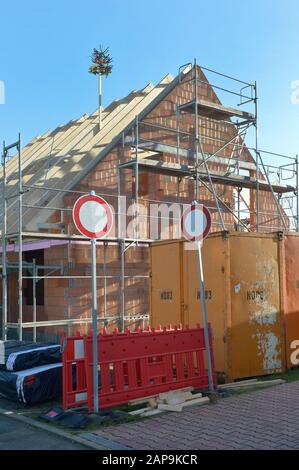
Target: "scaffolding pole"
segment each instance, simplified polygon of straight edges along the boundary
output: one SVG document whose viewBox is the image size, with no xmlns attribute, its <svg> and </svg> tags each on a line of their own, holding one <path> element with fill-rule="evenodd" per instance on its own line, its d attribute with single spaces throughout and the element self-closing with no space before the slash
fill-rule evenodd
<svg viewBox="0 0 299 470">
<path fill-rule="evenodd" d="M 22 321 L 22 253 L 20 257 L 20 247 L 22 244 L 21 232 L 22 220 L 22 202 L 21 198 L 22 188 L 21 157 L 21 139 L 19 133 L 18 137 L 18 141 L 7 146 L 4 140 L 3 145 L 3 208 L 2 239 L 2 307 L 2 334 L 3 340 L 7 340 L 8 310 L 7 291 L 8 287 L 7 270 L 7 208 L 8 199 L 7 194 L 7 184 L 6 163 L 9 151 L 10 150 L 16 148 L 18 152 L 18 183 L 19 189 L 18 193 L 19 199 L 19 208 L 18 215 L 19 229 L 18 233 L 19 247 L 19 257 L 18 266 L 19 270 L 18 275 L 18 283 L 19 317 L 21 312 L 21 325 Z M 22 340 L 22 328 L 19 328 L 18 336 Z"/>
<path fill-rule="evenodd" d="M 123 239 L 121 240 L 120 241 L 120 260 L 121 264 L 120 283 L 120 331 L 124 333 L 125 327 L 125 240 Z"/>
<path fill-rule="evenodd" d="M 7 152 L 5 144 L 5 141 L 3 141 L 3 153 L 2 157 L 3 169 L 2 200 L 3 213 L 2 228 L 2 338 L 4 341 L 7 340 L 7 326 L 8 314 L 7 291 L 7 262 L 6 243 L 7 221 L 7 207 L 6 184 L 6 160 Z"/>
<path fill-rule="evenodd" d="M 21 150 L 21 146 L 20 133 L 17 147 L 18 151 L 18 188 L 19 196 L 18 219 L 18 245 L 19 243 L 18 252 L 18 261 L 19 265 L 18 282 L 18 286 L 19 322 L 19 327 L 18 336 L 20 341 L 22 341 L 23 337 L 22 325 L 23 321 L 23 290 L 22 281 L 23 260 L 22 237 L 22 223 L 23 213 L 22 215 L 23 207 L 23 192 L 22 171 Z"/>
<path fill-rule="evenodd" d="M 121 238 L 122 228 L 121 206 L 121 172 L 122 170 L 120 164 L 120 160 L 118 165 L 117 184 L 117 203 L 118 209 L 117 230 L 117 234 L 118 238 Z"/>
<path fill-rule="evenodd" d="M 33 297 L 33 323 L 35 324 L 33 328 L 33 342 L 36 342 L 37 338 L 37 331 L 36 327 L 37 317 L 37 306 L 36 291 L 36 287 L 38 280 L 38 270 L 36 264 L 36 259 L 33 259 L 32 264 L 33 277 L 32 281 Z"/>
<path fill-rule="evenodd" d="M 242 188 L 237 188 L 237 208 L 238 218 L 237 231 L 240 231 L 240 224 L 239 222 L 241 217 L 240 208 L 240 194 L 242 190 Z"/>
<path fill-rule="evenodd" d="M 103 273 L 104 277 L 104 318 L 107 314 L 107 272 L 106 268 L 107 258 L 107 242 L 104 242 L 103 247 L 103 259 L 104 267 L 103 265 L 104 271 Z"/>
<path fill-rule="evenodd" d="M 135 147 L 135 192 L 136 214 L 136 238 L 138 244 L 139 232 L 139 167 L 138 163 L 139 155 L 139 148 L 138 150 L 139 142 L 139 123 L 138 116 L 136 116 L 136 131 L 135 140 L 136 138 Z"/>
<path fill-rule="evenodd" d="M 119 306 L 120 304 L 119 313 L 119 327 L 122 332 L 125 330 L 125 238 L 126 232 L 125 234 L 126 227 L 123 223 L 122 212 L 121 184 L 121 174 L 122 168 L 119 164 L 118 169 L 118 233 L 119 241 L 118 239 L 120 258 L 120 273 L 119 280 L 120 284 L 119 299 Z M 138 167 L 137 169 L 137 175 L 138 173 Z"/>
<path fill-rule="evenodd" d="M 298 159 L 298 155 L 297 153 L 295 161 L 296 173 L 296 231 L 299 232 L 299 194 L 298 190 L 299 184 L 299 166 Z"/>
<path fill-rule="evenodd" d="M 180 153 L 179 155 L 180 147 L 180 114 L 178 108 L 178 106 L 176 106 L 176 122 L 177 146 L 177 163 L 180 163 Z"/>
<path fill-rule="evenodd" d="M 254 89 L 255 93 L 254 103 L 255 105 L 255 142 L 256 164 L 256 230 L 258 233 L 259 229 L 259 159 L 258 138 L 258 107 L 257 86 L 257 82 L 255 81 Z"/>
<path fill-rule="evenodd" d="M 194 85 L 195 107 L 195 163 L 196 167 L 195 180 L 195 200 L 198 201 L 199 199 L 199 185 L 198 176 L 199 154 L 199 125 L 198 104 L 197 79 L 197 63 L 195 58 L 194 61 Z"/>
</svg>

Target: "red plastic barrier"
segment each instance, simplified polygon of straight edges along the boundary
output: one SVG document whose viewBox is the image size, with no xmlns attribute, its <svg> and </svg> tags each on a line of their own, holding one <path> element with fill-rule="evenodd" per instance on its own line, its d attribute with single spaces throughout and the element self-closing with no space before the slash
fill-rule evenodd
<svg viewBox="0 0 299 470">
<path fill-rule="evenodd" d="M 99 402 L 100 408 L 106 408 L 126 403 L 130 400 L 181 388 L 191 386 L 198 388 L 206 388 L 208 384 L 208 377 L 205 365 L 204 355 L 205 351 L 204 330 L 200 327 L 192 329 L 183 329 L 147 331 L 141 331 L 109 334 L 105 333 L 98 335 Z M 84 345 L 86 365 L 88 410 L 93 412 L 93 371 L 92 336 L 84 337 Z M 210 337 L 214 382 L 215 378 L 212 342 Z"/>
<path fill-rule="evenodd" d="M 76 336 L 63 338 L 63 353 L 62 357 L 63 365 L 63 406 L 65 410 L 71 407 L 84 405 L 87 404 L 87 392 L 86 369 L 84 350 L 84 341 L 79 332 Z"/>
</svg>

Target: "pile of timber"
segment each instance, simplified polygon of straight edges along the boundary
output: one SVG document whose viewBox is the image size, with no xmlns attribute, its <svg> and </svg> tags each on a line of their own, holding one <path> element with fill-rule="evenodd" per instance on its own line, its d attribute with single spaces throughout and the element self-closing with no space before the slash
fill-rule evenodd
<svg viewBox="0 0 299 470">
<path fill-rule="evenodd" d="M 201 394 L 203 393 L 194 393 L 194 387 L 188 387 L 180 389 L 158 394 L 129 401 L 128 404 L 133 406 L 145 404 L 142 408 L 129 412 L 130 415 L 144 417 L 152 416 L 166 411 L 169 412 L 182 412 L 183 410 L 193 406 L 198 406 L 208 404 L 211 402 L 210 398 Z M 285 383 L 284 379 L 265 380 L 249 379 L 236 382 L 228 383 L 217 386 L 217 391 L 227 391 L 227 392 L 247 389 L 268 387 Z"/>
<path fill-rule="evenodd" d="M 152 416 L 166 411 L 173 412 L 181 412 L 185 409 L 195 405 L 197 406 L 210 403 L 210 399 L 207 397 L 203 397 L 201 393 L 193 393 L 195 388 L 191 387 L 175 390 L 144 398 L 133 400 L 128 403 L 133 406 L 145 404 L 145 407 L 129 412 L 129 414 L 143 417 Z"/>
</svg>

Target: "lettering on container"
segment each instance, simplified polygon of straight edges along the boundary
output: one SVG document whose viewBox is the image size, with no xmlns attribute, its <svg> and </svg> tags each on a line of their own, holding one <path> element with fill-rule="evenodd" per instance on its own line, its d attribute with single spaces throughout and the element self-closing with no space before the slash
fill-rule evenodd
<svg viewBox="0 0 299 470">
<path fill-rule="evenodd" d="M 247 301 L 254 301 L 258 300 L 263 301 L 265 300 L 267 295 L 267 291 L 263 290 L 248 290 L 246 296 Z"/>
<path fill-rule="evenodd" d="M 172 290 L 165 290 L 160 292 L 160 300 L 165 301 L 171 301 L 173 298 L 172 294 Z"/>
<path fill-rule="evenodd" d="M 208 300 L 212 300 L 212 290 L 205 290 L 205 299 Z M 196 293 L 196 299 L 199 300 L 200 300 L 201 296 L 200 295 L 200 290 L 198 289 Z"/>
</svg>

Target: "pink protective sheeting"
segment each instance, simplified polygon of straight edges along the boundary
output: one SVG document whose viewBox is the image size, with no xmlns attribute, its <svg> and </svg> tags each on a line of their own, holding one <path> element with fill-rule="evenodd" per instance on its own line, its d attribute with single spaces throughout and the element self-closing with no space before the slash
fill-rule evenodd
<svg viewBox="0 0 299 470">
<path fill-rule="evenodd" d="M 83 245 L 90 244 L 90 240 L 83 241 L 63 240 L 57 240 L 54 239 L 50 240 L 43 240 L 31 242 L 23 243 L 22 246 L 22 250 L 23 252 L 49 248 L 53 246 L 56 246 L 67 245 L 68 243 L 73 244 L 78 244 Z M 7 252 L 18 252 L 19 248 L 18 244 L 8 244 L 7 247 Z M 104 239 L 102 242 L 97 241 L 97 245 L 104 243 Z M 2 253 L 2 248 L 0 245 L 0 253 Z M 117 242 L 114 243 L 117 244 Z"/>
<path fill-rule="evenodd" d="M 68 241 L 54 240 L 42 240 L 40 241 L 30 242 L 22 244 L 22 250 L 23 252 L 49 248 L 53 246 L 57 246 L 64 245 L 68 243 Z M 19 250 L 19 245 L 17 244 L 8 244 L 7 247 L 7 252 L 18 252 Z M 0 253 L 2 253 L 2 247 L 0 247 Z"/>
</svg>

